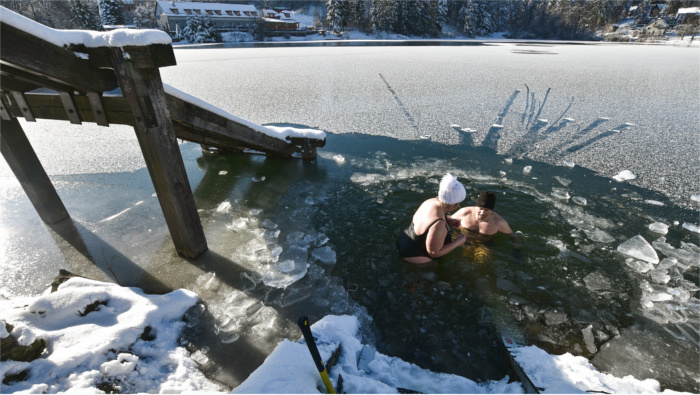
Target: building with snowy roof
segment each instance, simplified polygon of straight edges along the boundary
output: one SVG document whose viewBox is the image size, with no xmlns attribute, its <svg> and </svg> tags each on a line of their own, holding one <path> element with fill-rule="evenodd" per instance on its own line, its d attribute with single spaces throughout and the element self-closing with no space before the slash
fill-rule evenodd
<svg viewBox="0 0 700 395">
<path fill-rule="evenodd" d="M 172 34 L 185 28 L 188 16 L 203 15 L 209 16 L 217 30 L 221 32 L 232 31 L 249 31 L 252 27 L 254 22 L 262 17 L 261 12 L 253 5 L 215 3 L 187 2 L 182 2 L 166 0 L 156 1 L 156 18 L 160 27 L 168 31 Z"/>
<path fill-rule="evenodd" d="M 267 29 L 274 31 L 284 31 L 299 30 L 299 22 L 295 20 L 294 12 L 290 10 L 282 10 L 278 11 L 271 9 L 263 9 L 262 12 L 263 17 Z"/>
<path fill-rule="evenodd" d="M 680 8 L 677 12 L 677 19 L 676 17 L 677 24 L 689 24 L 698 22 L 700 19 L 700 7 L 689 7 L 685 8 Z"/>
</svg>

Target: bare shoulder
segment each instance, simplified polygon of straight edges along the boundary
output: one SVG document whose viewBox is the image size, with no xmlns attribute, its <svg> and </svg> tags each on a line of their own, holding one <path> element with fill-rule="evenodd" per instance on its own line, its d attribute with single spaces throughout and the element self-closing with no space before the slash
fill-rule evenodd
<svg viewBox="0 0 700 395">
<path fill-rule="evenodd" d="M 510 226 L 506 220 L 501 216 L 499 214 L 493 213 L 494 219 L 494 224 L 496 224 L 500 232 L 508 234 L 513 233 L 512 228 L 511 230 Z"/>
</svg>

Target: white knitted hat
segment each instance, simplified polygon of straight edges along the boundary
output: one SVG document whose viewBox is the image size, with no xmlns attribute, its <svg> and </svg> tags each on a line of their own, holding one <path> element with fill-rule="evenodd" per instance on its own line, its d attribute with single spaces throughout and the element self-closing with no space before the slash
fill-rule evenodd
<svg viewBox="0 0 700 395">
<path fill-rule="evenodd" d="M 441 179 L 439 190 L 438 197 L 441 202 L 447 204 L 456 204 L 462 202 L 466 197 L 466 190 L 464 186 L 454 176 L 448 173 Z"/>
</svg>

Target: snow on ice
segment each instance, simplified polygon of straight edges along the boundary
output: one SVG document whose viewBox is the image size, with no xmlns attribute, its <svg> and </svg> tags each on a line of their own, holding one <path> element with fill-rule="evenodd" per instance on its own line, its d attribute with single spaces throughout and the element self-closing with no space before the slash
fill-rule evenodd
<svg viewBox="0 0 700 395">
<path fill-rule="evenodd" d="M 636 175 L 631 172 L 632 171 L 626 170 L 624 170 L 619 173 L 613 177 L 614 180 L 620 182 L 626 181 L 628 180 L 632 180 L 636 179 Z"/>
</svg>

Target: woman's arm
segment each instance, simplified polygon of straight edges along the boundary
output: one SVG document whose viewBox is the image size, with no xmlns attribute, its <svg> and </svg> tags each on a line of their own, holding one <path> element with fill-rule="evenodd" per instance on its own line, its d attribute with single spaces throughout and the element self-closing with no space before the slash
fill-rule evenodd
<svg viewBox="0 0 700 395">
<path fill-rule="evenodd" d="M 440 258 L 466 242 L 466 236 L 461 234 L 453 241 L 447 244 L 443 243 L 447 234 L 447 228 L 441 224 L 441 221 L 437 221 L 428 231 L 428 234 L 426 240 L 426 249 L 431 258 Z"/>
</svg>

